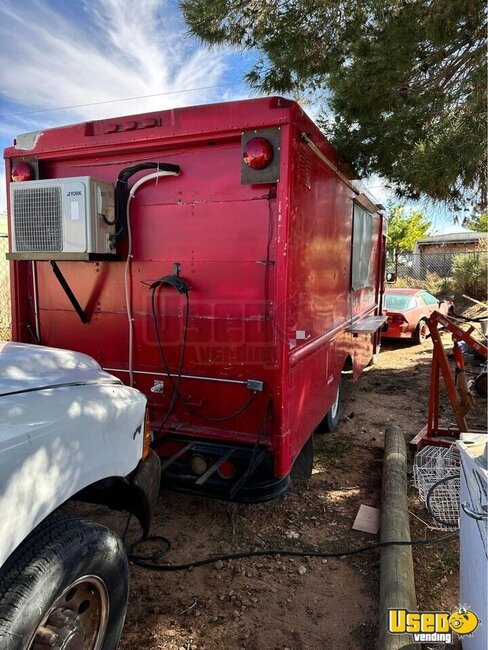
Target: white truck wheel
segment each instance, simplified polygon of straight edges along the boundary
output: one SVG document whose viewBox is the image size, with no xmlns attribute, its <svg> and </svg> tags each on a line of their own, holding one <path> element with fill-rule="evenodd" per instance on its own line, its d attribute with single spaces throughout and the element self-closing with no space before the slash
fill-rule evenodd
<svg viewBox="0 0 488 650">
<path fill-rule="evenodd" d="M 122 542 L 114 532 L 96 523 L 73 518 L 53 517 L 40 524 L 14 552 L 0 570 L 0 647 L 4 650 L 37 650 L 48 647 L 52 650 L 116 650 L 124 624 L 127 606 L 129 577 L 128 561 Z"/>
</svg>

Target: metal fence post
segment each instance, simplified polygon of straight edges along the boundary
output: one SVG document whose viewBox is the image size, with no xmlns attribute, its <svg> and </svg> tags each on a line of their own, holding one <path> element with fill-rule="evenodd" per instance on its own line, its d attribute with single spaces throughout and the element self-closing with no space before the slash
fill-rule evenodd
<svg viewBox="0 0 488 650">
<path fill-rule="evenodd" d="M 5 256 L 8 251 L 8 238 L 7 234 L 0 233 L 0 340 L 11 340 L 11 309 L 10 282 L 9 263 Z"/>
</svg>

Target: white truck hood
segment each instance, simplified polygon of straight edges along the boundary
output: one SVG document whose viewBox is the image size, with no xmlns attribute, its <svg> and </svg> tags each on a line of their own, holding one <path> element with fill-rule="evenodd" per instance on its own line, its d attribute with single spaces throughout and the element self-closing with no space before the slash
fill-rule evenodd
<svg viewBox="0 0 488 650">
<path fill-rule="evenodd" d="M 118 379 L 103 371 L 98 363 L 86 355 L 70 351 L 16 343 L 0 344 L 0 567 L 19 544 L 41 521 L 77 492 L 106 478 L 126 477 L 137 467 L 142 455 L 146 398 L 138 391 L 125 385 Z"/>
<path fill-rule="evenodd" d="M 87 383 L 118 384 L 123 383 L 111 375 L 103 371 L 100 365 L 93 359 L 87 355 L 72 351 L 12 342 L 0 343 L 0 396 L 52 387 Z"/>
</svg>

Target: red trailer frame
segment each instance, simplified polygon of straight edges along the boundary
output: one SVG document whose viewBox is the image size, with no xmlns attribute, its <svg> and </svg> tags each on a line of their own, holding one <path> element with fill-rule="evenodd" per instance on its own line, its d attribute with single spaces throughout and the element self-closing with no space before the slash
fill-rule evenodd
<svg viewBox="0 0 488 650">
<path fill-rule="evenodd" d="M 465 365 L 463 353 L 459 346 L 459 342 L 463 341 L 487 360 L 488 354 L 487 346 L 482 342 L 475 339 L 472 334 L 475 329 L 472 325 L 466 331 L 450 318 L 438 311 L 434 311 L 427 321 L 433 344 L 433 350 L 429 397 L 428 422 L 422 429 L 410 442 L 411 450 L 418 451 L 426 445 L 449 447 L 453 444 L 453 439 L 458 439 L 460 434 L 470 431 L 465 417 L 474 404 L 473 397 L 469 391 L 465 370 Z M 448 428 L 440 426 L 440 406 L 441 402 L 440 387 L 440 380 L 441 374 L 444 380 L 447 396 L 451 405 L 456 425 Z M 453 376 L 439 330 L 440 326 L 452 334 L 453 346 L 453 356 L 455 364 L 455 372 Z"/>
<path fill-rule="evenodd" d="M 294 463 L 301 453 L 310 466 L 313 431 L 329 413 L 329 429 L 337 424 L 342 370 L 351 369 L 356 380 L 379 347 L 385 262 L 386 224 L 384 213 L 339 170 L 338 155 L 297 103 L 277 97 L 171 110 L 79 124 L 21 136 L 5 152 L 8 183 L 17 164 L 27 162 L 37 179 L 91 176 L 114 184 L 121 170 L 142 161 L 179 165 L 181 173 L 141 184 L 130 205 L 132 244 L 130 263 L 130 301 L 133 324 L 133 384 L 148 396 L 157 449 L 162 458 L 165 482 L 179 489 L 246 501 L 270 498 L 286 491 Z M 117 245 L 118 259 L 76 261 L 63 255 L 11 256 L 13 339 L 79 350 L 95 357 L 102 366 L 128 383 L 129 329 L 124 287 L 128 243 L 126 237 Z M 271 146 L 271 163 L 252 169 L 243 159 L 252 138 L 264 138 Z M 131 178 L 130 184 L 148 172 L 140 171 Z"/>
</svg>

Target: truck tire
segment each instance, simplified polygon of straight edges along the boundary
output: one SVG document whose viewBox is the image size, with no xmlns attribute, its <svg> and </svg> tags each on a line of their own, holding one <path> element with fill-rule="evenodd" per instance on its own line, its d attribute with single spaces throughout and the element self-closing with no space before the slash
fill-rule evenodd
<svg viewBox="0 0 488 650">
<path fill-rule="evenodd" d="M 127 606 L 129 577 L 128 560 L 122 543 L 118 536 L 107 528 L 95 523 L 74 518 L 54 517 L 42 522 L 15 551 L 0 570 L 0 649 L 5 650 L 26 650 L 45 646 L 53 650 L 68 648 L 88 650 L 116 650 L 124 624 Z"/>
<path fill-rule="evenodd" d="M 337 387 L 337 391 L 335 400 L 330 409 L 318 426 L 315 433 L 329 433 L 335 431 L 340 420 L 342 409 L 342 378 L 340 378 Z"/>
</svg>

